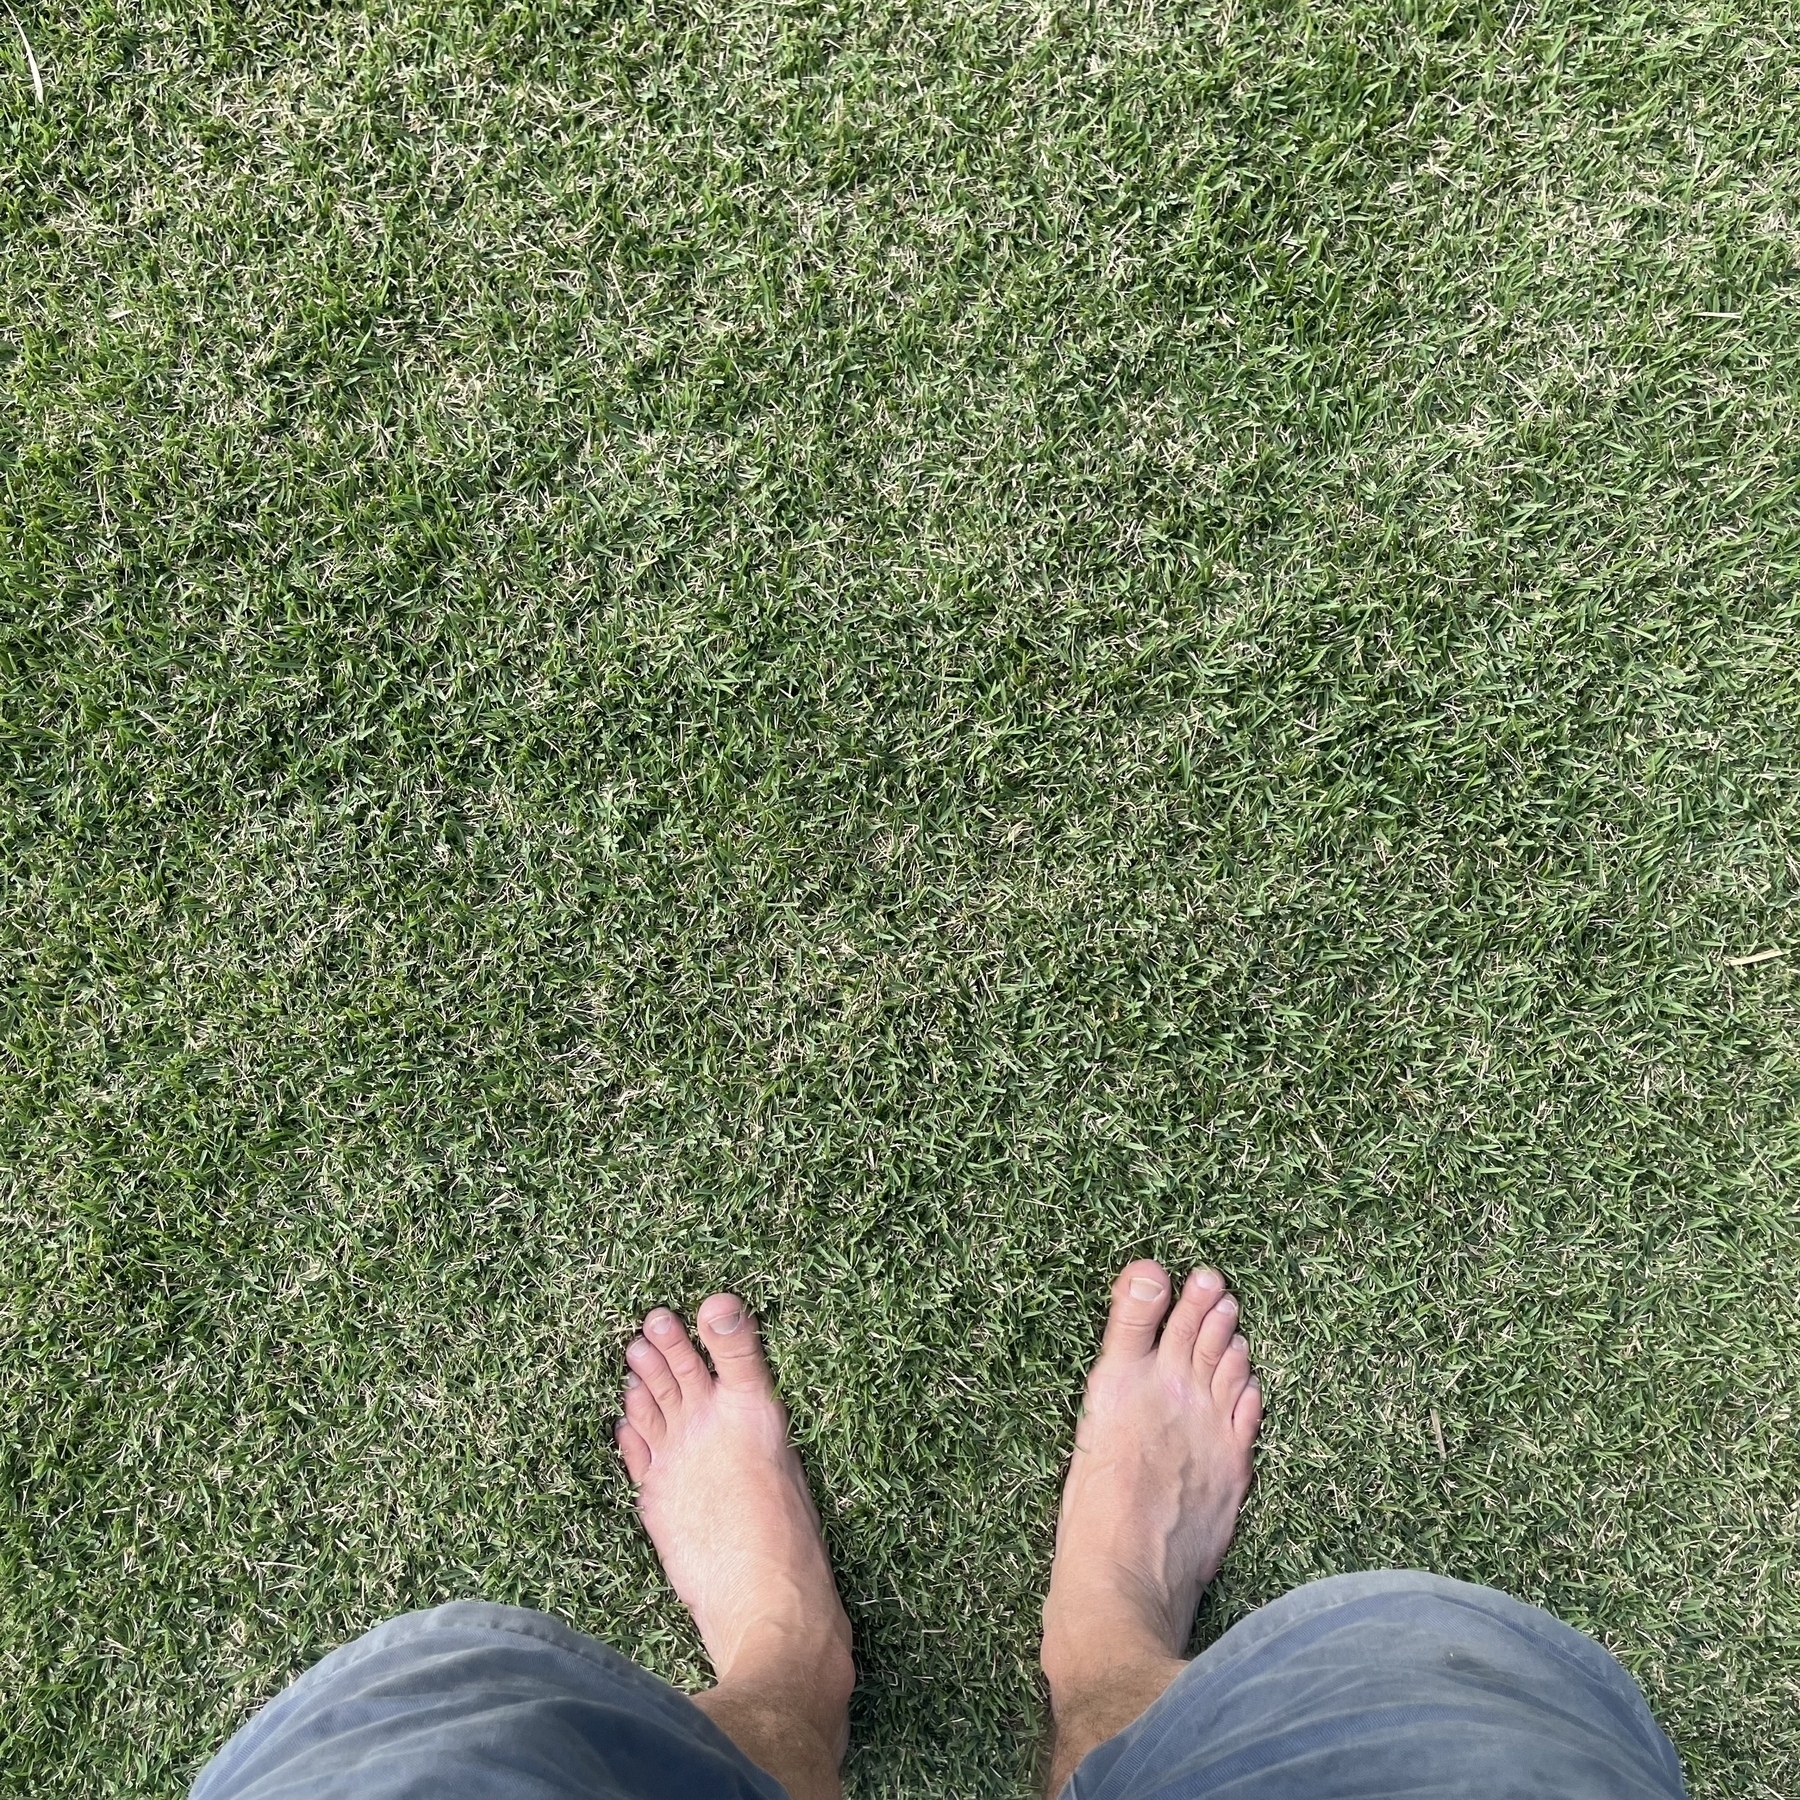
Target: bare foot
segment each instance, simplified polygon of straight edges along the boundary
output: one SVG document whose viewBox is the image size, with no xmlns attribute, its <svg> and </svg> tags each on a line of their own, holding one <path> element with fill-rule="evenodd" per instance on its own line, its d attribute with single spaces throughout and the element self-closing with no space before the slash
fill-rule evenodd
<svg viewBox="0 0 1800 1800">
<path fill-rule="evenodd" d="M 1205 1268 L 1190 1275 L 1171 1314 L 1169 1278 L 1156 1262 L 1129 1264 L 1115 1281 L 1101 1353 L 1090 1375 L 1062 1503 L 1040 1655 L 1050 1690 L 1055 1731 L 1049 1792 L 1056 1794 L 1085 1753 L 1139 1716 L 1179 1672 L 1201 1592 L 1220 1566 L 1250 1483 L 1253 1447 L 1262 1416 L 1261 1389 L 1251 1374 L 1246 1339 L 1237 1331 L 1238 1307 L 1217 1272 Z"/>
<path fill-rule="evenodd" d="M 693 1615 L 719 1685 L 693 1698 L 754 1762 L 778 1778 L 795 1800 L 836 1800 L 853 1678 L 849 1626 L 827 1559 L 814 1506 L 749 1312 L 732 1294 L 715 1294 L 702 1303 L 696 1322 L 717 1374 L 710 1371 L 673 1312 L 654 1309 L 627 1350 L 625 1417 L 616 1428 L 619 1447 L 638 1492 L 639 1510 L 673 1588 Z"/>
</svg>

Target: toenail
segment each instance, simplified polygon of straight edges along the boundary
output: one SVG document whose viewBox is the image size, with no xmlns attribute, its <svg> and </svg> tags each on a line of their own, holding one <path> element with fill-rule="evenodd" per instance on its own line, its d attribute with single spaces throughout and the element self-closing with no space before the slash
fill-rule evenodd
<svg viewBox="0 0 1800 1800">
<path fill-rule="evenodd" d="M 646 1321 L 647 1329 L 660 1336 L 670 1335 L 676 1327 L 673 1315 L 665 1311 L 651 1313 Z"/>
<path fill-rule="evenodd" d="M 735 1333 L 742 1323 L 743 1315 L 741 1308 L 735 1307 L 712 1316 L 708 1321 L 709 1329 L 717 1335 L 729 1335 Z"/>
<path fill-rule="evenodd" d="M 626 1389 L 633 1389 L 642 1385 L 640 1377 L 633 1371 L 628 1369 L 625 1375 L 623 1384 Z"/>
<path fill-rule="evenodd" d="M 1194 1283 L 1196 1287 L 1210 1291 L 1222 1288 L 1224 1284 L 1223 1279 L 1218 1271 L 1209 1267 L 1204 1267 L 1194 1272 Z"/>
<path fill-rule="evenodd" d="M 1129 1286 L 1130 1297 L 1142 1300 L 1150 1300 L 1159 1297 L 1163 1291 L 1161 1282 L 1148 1278 L 1139 1277 L 1132 1280 Z"/>
</svg>

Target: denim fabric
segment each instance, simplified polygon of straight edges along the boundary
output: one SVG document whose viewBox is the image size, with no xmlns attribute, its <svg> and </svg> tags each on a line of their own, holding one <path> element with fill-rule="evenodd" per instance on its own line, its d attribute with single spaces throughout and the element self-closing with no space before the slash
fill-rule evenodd
<svg viewBox="0 0 1800 1800">
<path fill-rule="evenodd" d="M 199 1774 L 191 1800 L 577 1800 L 787 1800 L 782 1785 L 753 1765 L 687 1698 L 604 1645 L 533 1610 L 461 1601 L 397 1618 L 325 1657 L 255 1715 Z"/>
<path fill-rule="evenodd" d="M 1063 1800 L 1683 1800 L 1679 1762 L 1629 1675 L 1595 1642 L 1544 1613 L 1486 1589 L 1418 1573 L 1343 1576 L 1297 1589 L 1232 1628 L 1196 1660 L 1143 1716 L 1081 1762 Z M 191 1800 L 786 1800 L 780 1784 L 751 1764 L 689 1700 L 600 1643 L 535 1612 L 468 1601 L 400 1617 L 328 1656 L 253 1717 L 200 1774 Z"/>
<path fill-rule="evenodd" d="M 1421 1573 L 1386 1572 L 1335 1577 L 1294 1590 L 1233 1627 L 1197 1658 L 1141 1718 L 1083 1759 L 1065 1792 L 1065 1800 L 1682 1800 L 1680 1762 L 1633 1680 L 1610 1654 L 1574 1628 L 1496 1591 Z"/>
</svg>

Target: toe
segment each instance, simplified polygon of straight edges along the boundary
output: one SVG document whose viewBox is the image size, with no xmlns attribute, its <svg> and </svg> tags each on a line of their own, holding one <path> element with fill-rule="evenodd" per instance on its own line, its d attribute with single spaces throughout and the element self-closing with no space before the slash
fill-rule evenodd
<svg viewBox="0 0 1800 1800">
<path fill-rule="evenodd" d="M 624 1409 L 626 1418 L 638 1435 L 652 1448 L 661 1443 L 666 1433 L 667 1425 L 662 1409 L 650 1386 L 633 1371 L 628 1371 L 625 1381 Z"/>
<path fill-rule="evenodd" d="M 1260 1384 L 1253 1375 L 1247 1382 L 1233 1409 L 1231 1416 L 1232 1432 L 1246 1449 L 1255 1441 L 1263 1415 L 1263 1398 Z"/>
<path fill-rule="evenodd" d="M 1157 1329 L 1168 1307 L 1170 1294 L 1169 1278 L 1159 1264 L 1147 1259 L 1128 1263 L 1113 1283 L 1111 1304 L 1103 1340 L 1103 1353 L 1135 1357 L 1147 1355 L 1155 1345 Z"/>
<path fill-rule="evenodd" d="M 1191 1272 L 1164 1329 L 1161 1341 L 1161 1355 L 1178 1365 L 1191 1358 L 1202 1323 L 1225 1291 L 1224 1279 L 1215 1269 L 1203 1268 Z"/>
<path fill-rule="evenodd" d="M 660 1407 L 672 1408 L 679 1405 L 683 1391 L 661 1350 L 641 1335 L 629 1344 L 625 1353 L 629 1367 L 641 1380 Z"/>
<path fill-rule="evenodd" d="M 1211 1386 L 1214 1403 L 1224 1415 L 1230 1416 L 1250 1380 L 1250 1367 L 1247 1341 L 1240 1333 L 1231 1339 L 1212 1376 Z"/>
<path fill-rule="evenodd" d="M 711 1385 L 711 1374 L 676 1315 L 665 1308 L 655 1308 L 647 1315 L 644 1325 L 645 1334 L 660 1352 L 680 1386 L 683 1396 L 691 1400 L 702 1398 Z"/>
<path fill-rule="evenodd" d="M 773 1393 L 773 1382 L 761 1348 L 755 1321 L 740 1299 L 728 1293 L 711 1295 L 701 1306 L 696 1317 L 701 1337 L 724 1389 L 767 1395 Z"/>
<path fill-rule="evenodd" d="M 635 1484 L 641 1484 L 649 1470 L 652 1461 L 650 1446 L 643 1437 L 627 1420 L 621 1419 L 615 1427 L 615 1436 L 630 1479 Z"/>
<path fill-rule="evenodd" d="M 1195 1365 L 1201 1375 L 1209 1378 L 1228 1348 L 1238 1323 L 1239 1307 L 1235 1297 L 1223 1292 L 1208 1311 L 1197 1332 L 1193 1350 Z"/>
</svg>

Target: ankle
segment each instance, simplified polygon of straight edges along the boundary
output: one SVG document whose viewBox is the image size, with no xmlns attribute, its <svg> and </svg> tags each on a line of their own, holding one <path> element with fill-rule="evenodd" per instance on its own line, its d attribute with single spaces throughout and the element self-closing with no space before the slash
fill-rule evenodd
<svg viewBox="0 0 1800 1800">
<path fill-rule="evenodd" d="M 1117 1654 L 1077 1657 L 1058 1655 L 1047 1643 L 1043 1661 L 1050 1698 L 1052 1732 L 1047 1795 L 1057 1796 L 1085 1755 L 1133 1723 L 1157 1701 L 1187 1665 L 1157 1645 Z"/>
<path fill-rule="evenodd" d="M 1040 1660 L 1055 1708 L 1059 1692 L 1075 1702 L 1087 1691 L 1115 1686 L 1120 1679 L 1139 1681 L 1155 1678 L 1158 1672 L 1181 1668 L 1186 1635 L 1159 1614 L 1152 1597 L 1136 1594 L 1126 1584 L 1116 1582 L 1105 1588 L 1074 1593 L 1054 1587 L 1046 1606 Z"/>
<path fill-rule="evenodd" d="M 854 1675 L 846 1652 L 841 1662 L 821 1667 L 811 1680 L 793 1664 L 781 1671 L 733 1669 L 714 1687 L 691 1698 L 757 1767 L 776 1777 L 792 1800 L 838 1800 L 841 1792 L 838 1773 L 848 1742 L 848 1698 Z"/>
<path fill-rule="evenodd" d="M 1121 1706 L 1136 1706 L 1129 1718 L 1146 1709 L 1188 1665 L 1160 1648 L 1146 1647 L 1126 1653 L 1096 1653 L 1080 1657 L 1052 1655 L 1047 1648 L 1042 1660 L 1052 1715 L 1059 1723 L 1097 1712 L 1114 1712 Z"/>
<path fill-rule="evenodd" d="M 804 1703 L 805 1712 L 830 1720 L 846 1713 L 856 1676 L 847 1630 L 824 1629 L 799 1632 L 770 1624 L 745 1634 L 735 1647 L 728 1665 L 715 1667 L 718 1690 L 782 1697 L 782 1704 Z"/>
</svg>

